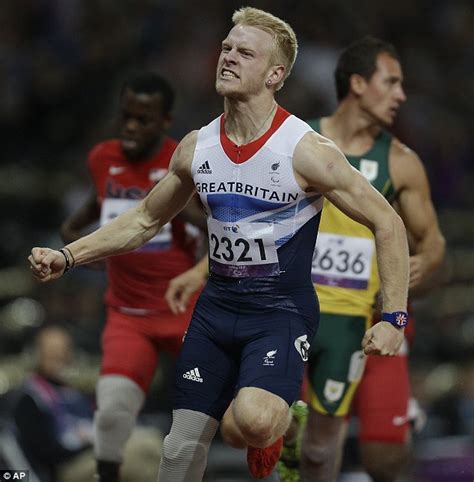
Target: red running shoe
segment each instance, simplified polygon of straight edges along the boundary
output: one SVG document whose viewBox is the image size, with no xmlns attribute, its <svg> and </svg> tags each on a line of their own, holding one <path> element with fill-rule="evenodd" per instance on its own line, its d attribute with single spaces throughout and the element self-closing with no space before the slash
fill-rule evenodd
<svg viewBox="0 0 474 482">
<path fill-rule="evenodd" d="M 271 474 L 279 459 L 283 443 L 283 437 L 279 437 L 271 446 L 264 448 L 259 448 L 248 446 L 247 453 L 247 461 L 250 473 L 255 479 L 263 479 Z"/>
</svg>

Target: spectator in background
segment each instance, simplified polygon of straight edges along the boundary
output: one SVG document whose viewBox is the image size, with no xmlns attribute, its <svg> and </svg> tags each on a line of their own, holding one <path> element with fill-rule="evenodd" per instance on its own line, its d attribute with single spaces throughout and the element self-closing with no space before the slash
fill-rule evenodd
<svg viewBox="0 0 474 482">
<path fill-rule="evenodd" d="M 68 332 L 60 326 L 48 326 L 39 330 L 34 343 L 36 359 L 34 373 L 25 383 L 14 410 L 14 417 L 18 434 L 19 443 L 30 465 L 42 482 L 53 482 L 61 480 L 58 474 L 70 464 L 75 464 L 75 473 L 71 476 L 77 481 L 90 480 L 93 474 L 92 451 L 89 458 L 83 458 L 84 463 L 76 464 L 79 455 L 88 450 L 92 444 L 92 427 L 93 407 L 91 401 L 85 394 L 67 385 L 64 379 L 64 372 L 73 360 L 73 341 Z"/>
</svg>

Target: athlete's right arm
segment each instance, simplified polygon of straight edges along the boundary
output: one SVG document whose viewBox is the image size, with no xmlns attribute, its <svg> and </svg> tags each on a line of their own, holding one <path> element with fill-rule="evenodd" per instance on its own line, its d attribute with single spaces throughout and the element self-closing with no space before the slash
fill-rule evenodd
<svg viewBox="0 0 474 482">
<path fill-rule="evenodd" d="M 158 233 L 159 230 L 179 212 L 183 209 L 195 191 L 191 170 L 191 166 L 197 139 L 197 130 L 189 134 L 181 141 L 173 155 L 167 175 L 150 192 L 136 207 L 132 208 L 92 233 L 75 241 L 67 246 L 76 266 L 92 262 L 106 257 L 131 251 L 141 246 Z M 65 257 L 61 252 L 47 248 L 36 248 L 32 249 L 29 259 L 31 269 L 36 278 L 43 282 L 59 278 L 63 274 L 66 263 Z"/>
</svg>

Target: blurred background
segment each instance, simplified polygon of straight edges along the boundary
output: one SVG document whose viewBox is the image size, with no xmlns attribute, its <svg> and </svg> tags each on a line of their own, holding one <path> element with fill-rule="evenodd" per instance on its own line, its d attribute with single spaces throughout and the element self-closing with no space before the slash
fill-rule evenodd
<svg viewBox="0 0 474 482">
<path fill-rule="evenodd" d="M 0 211 L 2 242 L 0 246 L 0 410 L 3 428 L 10 420 L 8 394 L 20 386 L 32 369 L 31 341 L 36 330 L 47 322 L 67 325 L 76 347 L 74 363 L 69 369 L 70 382 L 92 397 L 100 359 L 99 343 L 104 317 L 102 298 L 105 283 L 104 274 L 80 267 L 52 285 L 38 286 L 30 275 L 26 259 L 32 246 L 62 246 L 57 229 L 66 217 L 89 193 L 85 161 L 88 150 L 98 141 L 115 135 L 119 87 L 129 72 L 149 68 L 157 71 L 170 80 L 178 93 L 172 135 L 178 139 L 190 130 L 201 127 L 222 112 L 222 100 L 214 92 L 215 66 L 221 43 L 231 25 L 232 12 L 243 4 L 234 1 L 132 0 L 1 0 L 0 17 Z M 399 0 L 395 2 L 334 0 L 276 0 L 247 2 L 288 20 L 298 34 L 300 52 L 292 74 L 277 99 L 283 107 L 304 119 L 331 113 L 336 101 L 332 75 L 340 48 L 368 33 L 392 42 L 400 52 L 408 100 L 401 110 L 393 131 L 420 155 L 425 164 L 432 187 L 432 195 L 447 242 L 447 257 L 429 292 L 415 301 L 416 335 L 410 358 L 414 393 L 428 417 L 426 428 L 415 437 L 413 462 L 406 475 L 406 481 L 473 481 L 474 467 L 474 169 L 474 7 L 469 0 Z M 174 362 L 164 357 L 143 416 L 143 421 L 165 430 L 170 410 L 169 382 Z M 224 455 L 212 458 L 207 480 L 245 480 L 244 467 Z M 357 462 L 349 456 L 346 467 Z"/>
</svg>

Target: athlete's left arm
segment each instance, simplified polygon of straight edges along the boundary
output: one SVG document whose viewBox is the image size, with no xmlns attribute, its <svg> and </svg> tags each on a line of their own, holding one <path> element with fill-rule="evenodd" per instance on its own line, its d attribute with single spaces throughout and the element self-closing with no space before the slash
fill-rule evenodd
<svg viewBox="0 0 474 482">
<path fill-rule="evenodd" d="M 312 132 L 305 135 L 296 147 L 294 155 L 294 168 L 296 179 L 305 191 L 316 191 L 322 193 L 333 204 L 348 216 L 370 228 L 375 236 L 377 259 L 382 285 L 383 308 L 385 312 L 406 311 L 408 284 L 408 249 L 406 233 L 402 220 L 381 194 L 373 188 L 367 180 L 355 169 L 350 165 L 343 154 L 334 143 L 316 133 Z M 388 323 L 379 323 L 370 329 L 363 340 L 366 353 L 395 354 L 399 348 L 403 338 L 403 333 Z"/>
<path fill-rule="evenodd" d="M 395 206 L 403 220 L 413 248 L 413 254 L 410 258 L 410 288 L 415 288 L 440 266 L 443 260 L 445 252 L 445 240 L 440 230 L 436 213 L 432 203 L 429 182 L 422 162 L 414 152 L 397 140 L 393 140 L 391 148 L 389 168 L 395 189 L 399 192 Z"/>
</svg>

